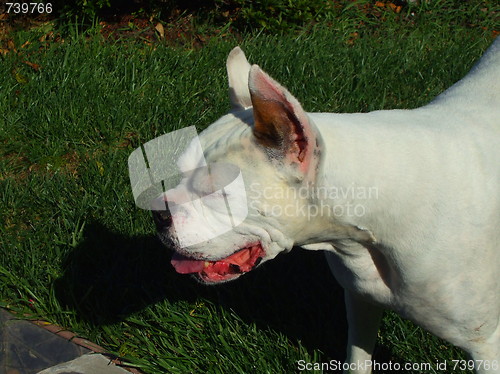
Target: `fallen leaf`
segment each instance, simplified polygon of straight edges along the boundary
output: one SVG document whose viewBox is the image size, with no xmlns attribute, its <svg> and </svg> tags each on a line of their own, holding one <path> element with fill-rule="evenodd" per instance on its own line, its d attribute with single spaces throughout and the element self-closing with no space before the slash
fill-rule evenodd
<svg viewBox="0 0 500 374">
<path fill-rule="evenodd" d="M 376 1 L 375 6 L 378 7 L 385 7 L 385 3 L 380 1 Z"/>
<path fill-rule="evenodd" d="M 396 13 L 400 13 L 402 9 L 402 6 L 398 6 L 393 3 L 388 3 L 387 5 Z"/>
<path fill-rule="evenodd" d="M 29 79 L 24 75 L 17 71 L 14 71 L 14 77 L 19 84 L 24 84 L 28 83 Z"/>
<path fill-rule="evenodd" d="M 8 39 L 7 44 L 8 49 L 13 51 L 16 52 L 15 44 L 14 44 L 13 40 L 9 40 Z"/>
<path fill-rule="evenodd" d="M 39 64 L 28 62 L 30 61 L 23 61 L 23 63 L 29 66 L 36 71 L 39 71 L 41 67 Z"/>
<path fill-rule="evenodd" d="M 155 27 L 156 31 L 158 31 L 159 34 L 161 39 L 163 39 L 165 35 L 165 33 L 163 25 L 159 22 Z"/>
<path fill-rule="evenodd" d="M 359 33 L 358 32 L 354 32 L 349 35 L 349 38 L 346 42 L 346 44 L 351 45 L 353 45 L 355 42 L 359 37 Z"/>
<path fill-rule="evenodd" d="M 102 176 L 104 175 L 104 170 L 103 163 L 99 161 L 96 161 L 97 166 L 99 174 Z"/>
</svg>

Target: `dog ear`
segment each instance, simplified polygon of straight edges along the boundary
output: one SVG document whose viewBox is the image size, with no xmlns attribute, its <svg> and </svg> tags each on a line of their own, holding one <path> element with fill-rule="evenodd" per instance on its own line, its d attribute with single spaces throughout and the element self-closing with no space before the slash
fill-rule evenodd
<svg viewBox="0 0 500 374">
<path fill-rule="evenodd" d="M 248 87 L 248 76 L 249 78 L 250 65 L 247 60 L 244 53 L 240 47 L 236 47 L 229 53 L 226 64 L 229 84 L 229 94 L 233 110 L 239 110 L 248 108 L 252 106 L 252 104 Z"/>
<path fill-rule="evenodd" d="M 313 150 L 318 144 L 316 132 L 311 125 L 310 121 L 300 104 L 288 91 L 263 71 L 257 65 L 253 65 L 250 70 L 249 81 L 250 94 L 253 105 L 254 124 L 253 133 L 258 143 L 265 147 L 274 149 L 274 154 L 278 153 L 292 163 L 298 163 L 301 170 L 308 170 L 313 154 Z"/>
</svg>

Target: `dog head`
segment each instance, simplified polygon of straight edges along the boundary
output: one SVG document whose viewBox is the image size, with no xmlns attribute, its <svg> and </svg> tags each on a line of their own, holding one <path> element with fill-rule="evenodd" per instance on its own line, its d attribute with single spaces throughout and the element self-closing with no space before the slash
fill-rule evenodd
<svg viewBox="0 0 500 374">
<path fill-rule="evenodd" d="M 290 250 L 294 244 L 303 244 L 326 228 L 320 216 L 314 218 L 314 222 L 300 214 L 311 204 L 311 196 L 303 196 L 297 191 L 316 184 L 321 163 L 322 140 L 315 127 L 297 99 L 256 65 L 250 66 L 241 48 L 237 47 L 230 52 L 227 62 L 229 89 L 232 111 L 215 122 L 198 136 L 207 164 L 217 171 L 207 172 L 207 168 L 196 168 L 197 160 L 192 149 L 188 148 L 178 160 L 178 165 L 182 170 L 194 170 L 184 177 L 177 187 L 169 191 L 162 197 L 172 209 L 153 212 L 161 241 L 176 248 L 172 263 L 179 273 L 193 273 L 204 283 L 216 283 L 232 280 L 273 258 L 281 252 Z M 232 212 L 244 212 L 245 219 L 230 230 L 220 235 L 207 235 L 208 239 L 188 246 L 182 245 L 178 233 L 181 229 L 185 237 L 194 237 L 212 229 L 222 220 L 227 219 L 227 209 L 230 205 Z M 236 175 L 241 176 L 245 188 L 224 190 L 223 185 Z M 187 207 L 183 202 L 193 195 L 206 197 Z M 194 216 L 203 216 L 205 224 L 200 224 Z"/>
</svg>

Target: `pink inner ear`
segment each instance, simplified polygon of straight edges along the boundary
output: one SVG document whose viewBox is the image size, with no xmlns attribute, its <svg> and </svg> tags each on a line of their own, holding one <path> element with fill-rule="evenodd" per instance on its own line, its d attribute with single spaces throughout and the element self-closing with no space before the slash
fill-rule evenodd
<svg viewBox="0 0 500 374">
<path fill-rule="evenodd" d="M 297 100 L 284 88 L 265 73 L 257 66 L 257 65 L 253 65 L 250 73 L 249 86 L 254 107 L 254 113 L 259 112 L 259 125 L 256 121 L 256 129 L 266 133 L 269 126 L 274 126 L 278 132 L 283 136 L 283 141 L 289 145 L 284 155 L 285 160 L 289 163 L 298 163 L 300 172 L 307 173 L 311 166 L 312 152 L 310 142 L 314 139 L 314 135 L 309 123 L 309 119 Z"/>
<path fill-rule="evenodd" d="M 258 94 L 262 98 L 266 100 L 272 100 L 284 103 L 288 101 L 287 100 L 283 92 L 282 88 L 278 86 L 276 82 L 275 82 L 257 66 L 255 64 L 252 68 L 254 74 L 250 82 L 250 88 L 253 92 Z"/>
</svg>

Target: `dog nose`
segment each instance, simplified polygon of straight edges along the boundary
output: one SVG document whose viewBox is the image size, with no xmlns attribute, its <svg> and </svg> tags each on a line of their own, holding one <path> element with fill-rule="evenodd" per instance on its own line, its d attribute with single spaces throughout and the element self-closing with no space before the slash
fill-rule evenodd
<svg viewBox="0 0 500 374">
<path fill-rule="evenodd" d="M 158 230 L 164 229 L 170 227 L 172 223 L 172 217 L 169 210 L 153 210 L 152 212 L 154 221 L 156 225 Z"/>
</svg>

